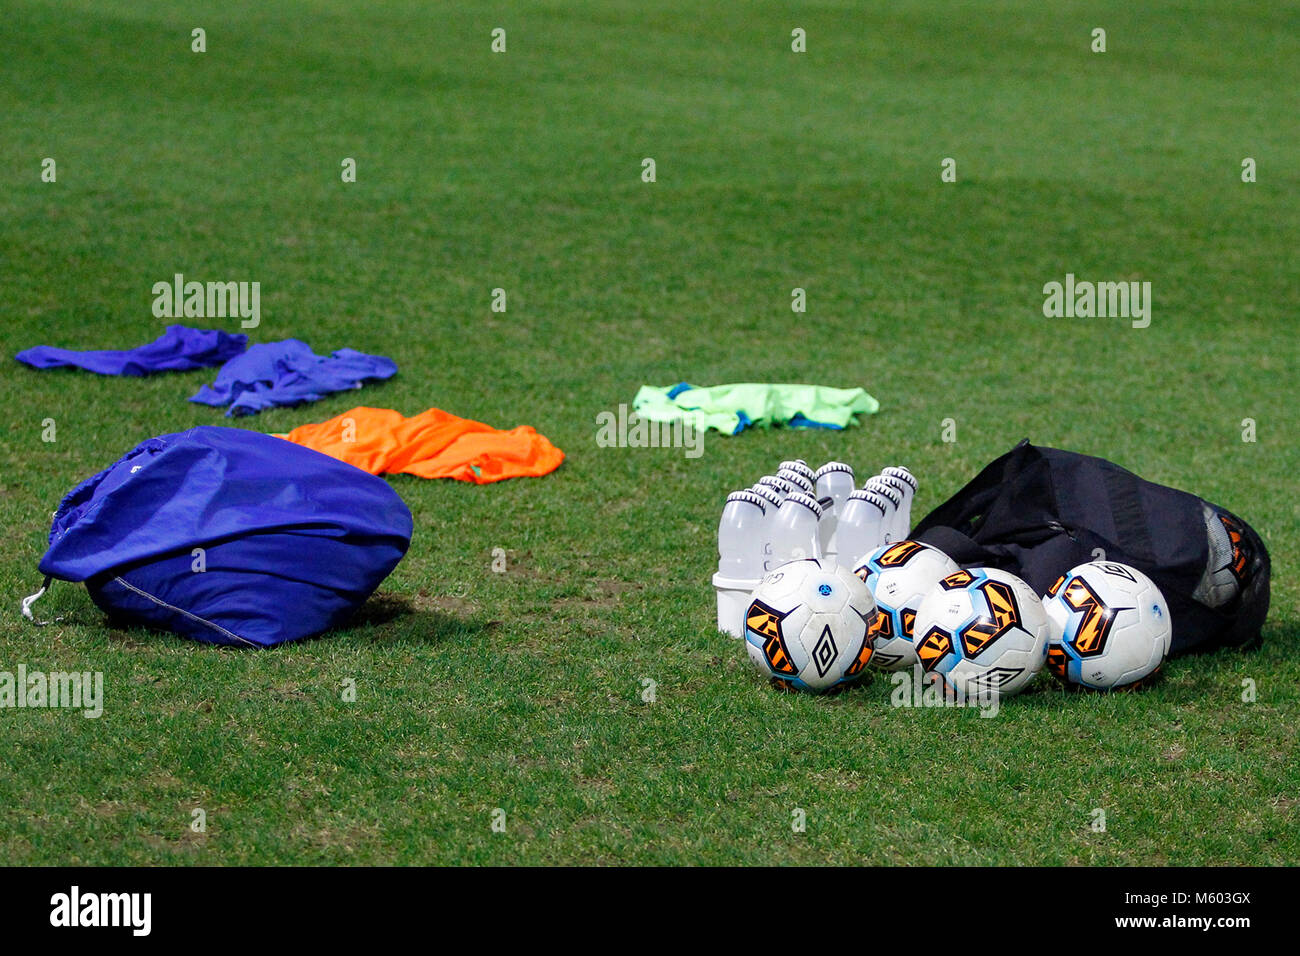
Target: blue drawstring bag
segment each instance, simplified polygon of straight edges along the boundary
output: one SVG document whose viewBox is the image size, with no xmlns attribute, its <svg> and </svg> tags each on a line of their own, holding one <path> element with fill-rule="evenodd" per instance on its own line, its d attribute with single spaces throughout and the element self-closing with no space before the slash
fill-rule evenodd
<svg viewBox="0 0 1300 956">
<path fill-rule="evenodd" d="M 205 426 L 148 439 L 105 470 L 82 482 L 63 499 L 51 526 L 50 545 L 39 565 L 47 580 L 84 581 L 95 604 L 120 621 L 171 630 L 204 643 L 267 647 L 316 635 L 337 626 L 359 607 L 400 561 L 408 548 L 413 525 L 408 507 L 383 479 L 317 452 L 270 435 L 239 429 Z M 23 613 L 31 618 L 31 604 L 44 590 L 23 601 Z"/>
</svg>

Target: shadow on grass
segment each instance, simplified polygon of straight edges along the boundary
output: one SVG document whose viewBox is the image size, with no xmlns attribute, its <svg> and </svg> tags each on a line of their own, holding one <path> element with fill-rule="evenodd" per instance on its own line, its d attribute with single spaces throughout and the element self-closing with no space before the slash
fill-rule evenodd
<svg viewBox="0 0 1300 956">
<path fill-rule="evenodd" d="M 322 636 L 332 634 L 354 640 L 363 639 L 372 643 L 407 641 L 423 644 L 431 644 L 490 632 L 501 628 L 502 621 L 488 619 L 473 613 L 459 613 L 439 608 L 422 606 L 406 596 L 382 593 L 372 595 L 342 628 Z"/>
<path fill-rule="evenodd" d="M 1277 611 L 1282 609 L 1272 608 L 1270 612 L 1270 617 L 1263 627 L 1262 647 L 1258 650 L 1264 655 L 1281 659 L 1289 659 L 1300 657 L 1300 622 L 1293 618 L 1275 616 Z"/>
<path fill-rule="evenodd" d="M 272 653 L 281 648 L 307 648 L 323 641 L 344 641 L 350 643 L 388 644 L 401 642 L 433 644 L 492 632 L 500 628 L 503 623 L 470 613 L 458 613 L 436 608 L 419 606 L 409 598 L 391 594 L 375 594 L 341 626 L 312 637 L 267 648 L 254 648 L 199 642 L 165 630 L 146 627 L 108 615 L 80 620 L 69 614 L 66 624 L 107 628 L 110 645 L 122 650 L 133 650 L 145 647 L 158 639 L 171 640 L 179 646 L 199 646 L 238 653 L 264 651 Z"/>
</svg>

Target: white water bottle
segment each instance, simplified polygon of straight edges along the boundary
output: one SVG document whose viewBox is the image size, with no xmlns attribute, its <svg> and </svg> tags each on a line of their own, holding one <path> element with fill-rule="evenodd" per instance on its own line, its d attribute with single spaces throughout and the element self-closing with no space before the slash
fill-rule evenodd
<svg viewBox="0 0 1300 956">
<path fill-rule="evenodd" d="M 909 536 L 912 528 L 911 509 L 913 500 L 918 487 L 917 479 L 907 468 L 899 466 L 892 466 L 884 469 L 881 473 L 882 478 L 893 482 L 902 495 L 902 501 L 899 507 L 896 524 L 900 540 L 905 539 Z"/>
<path fill-rule="evenodd" d="M 823 555 L 832 560 L 838 552 L 835 530 L 844 503 L 855 488 L 855 481 L 852 467 L 844 463 L 831 461 L 824 464 L 815 472 L 815 495 L 824 509 L 821 525 L 821 542 Z"/>
<path fill-rule="evenodd" d="M 779 470 L 788 470 L 800 475 L 812 486 L 815 482 L 815 473 L 807 463 L 802 459 L 789 460 L 782 461 L 779 466 Z"/>
<path fill-rule="evenodd" d="M 756 483 L 747 490 L 757 495 L 763 500 L 765 508 L 769 515 L 779 508 L 784 499 L 785 495 L 777 491 L 767 484 Z"/>
<path fill-rule="evenodd" d="M 815 474 L 815 491 L 819 500 L 829 497 L 833 500 L 833 507 L 837 509 L 844 503 L 855 488 L 854 472 L 851 466 L 841 462 L 831 461 L 820 467 Z"/>
<path fill-rule="evenodd" d="M 766 487 L 779 496 L 781 500 L 796 490 L 795 486 L 785 479 L 774 475 L 764 476 L 758 480 L 757 485 Z"/>
<path fill-rule="evenodd" d="M 760 575 L 772 567 L 772 547 L 773 533 L 784 497 L 767 485 L 755 484 L 750 490 L 764 501 L 765 511 L 764 520 L 758 548 Z"/>
<path fill-rule="evenodd" d="M 783 467 L 777 471 L 777 477 L 786 481 L 798 491 L 813 497 L 815 488 L 813 480 L 802 472 Z"/>
<path fill-rule="evenodd" d="M 887 486 L 899 501 L 890 520 L 889 536 L 891 541 L 898 541 L 905 540 L 910 527 L 910 487 L 898 478 L 881 474 L 875 479 L 882 485 Z"/>
<path fill-rule="evenodd" d="M 821 557 L 819 534 L 819 523 L 822 516 L 822 509 L 819 503 L 810 496 L 797 492 L 785 499 L 780 508 L 772 532 L 772 554 L 766 570 L 771 570 L 788 561 Z"/>
<path fill-rule="evenodd" d="M 766 541 L 768 496 L 779 504 L 772 506 L 774 512 L 780 503 L 770 489 L 763 488 L 762 493 L 746 490 L 728 495 L 719 524 L 718 537 L 719 565 L 712 580 L 717 600 L 717 628 L 736 638 L 744 637 L 745 615 L 750 593 L 759 583 L 763 574 L 763 553 Z"/>
<path fill-rule="evenodd" d="M 863 489 L 852 492 L 846 500 L 836 524 L 837 555 L 836 560 L 842 566 L 852 570 L 858 561 L 882 544 L 883 524 L 887 513 L 888 501 L 874 492 Z"/>
<path fill-rule="evenodd" d="M 749 491 L 739 491 L 728 494 L 718 529 L 719 574 L 734 579 L 756 579 L 762 577 L 762 548 L 765 529 L 765 503 L 760 496 Z"/>
<path fill-rule="evenodd" d="M 873 492 L 886 501 L 886 508 L 885 513 L 881 526 L 881 544 L 891 543 L 895 540 L 897 511 L 902 501 L 901 493 L 889 482 L 879 476 L 875 476 L 866 483 L 864 490 Z"/>
</svg>

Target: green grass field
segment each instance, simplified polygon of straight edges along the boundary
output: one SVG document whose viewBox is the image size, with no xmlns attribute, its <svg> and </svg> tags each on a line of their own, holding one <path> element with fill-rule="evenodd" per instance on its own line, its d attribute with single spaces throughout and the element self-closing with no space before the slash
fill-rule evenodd
<svg viewBox="0 0 1300 956">
<path fill-rule="evenodd" d="M 0 35 L 0 337 L 6 357 L 32 344 L 126 348 L 157 336 L 150 286 L 172 276 L 261 282 L 263 320 L 252 341 L 300 337 L 321 353 L 345 346 L 395 357 L 401 373 L 383 385 L 237 421 L 186 400 L 213 371 L 121 380 L 0 363 L 2 669 L 103 671 L 105 714 L 0 709 L 0 863 L 33 864 L 692 864 L 1288 864 L 1300 859 L 1300 625 L 1297 386 L 1300 285 L 1300 138 L 1292 94 L 1300 80 L 1300 6 L 1184 0 L 1150 10 L 1123 2 L 858 3 L 413 2 L 191 3 L 14 0 Z M 1274 555 L 1273 607 L 1261 651 L 1174 660 L 1151 691 L 1110 697 L 1067 694 L 1043 680 L 988 721 L 969 711 L 892 709 L 886 679 L 825 700 L 773 691 L 713 623 L 714 531 L 723 496 L 789 457 L 847 460 L 866 473 L 900 462 L 921 476 L 920 515 L 1021 438 L 1095 454 L 1227 505 L 1259 529 Z M 348 630 L 265 653 L 211 648 L 166 634 L 112 629 L 80 585 L 57 584 L 36 610 L 63 622 L 38 629 L 20 619 L 59 496 L 148 436 L 207 423 L 281 432 L 359 404 L 415 413 L 433 405 L 502 427 L 531 423 L 569 456 L 555 475 L 483 486 L 392 478 L 417 519 L 412 551 Z M 596 446 L 596 414 L 630 402 L 640 384 L 800 381 L 868 388 L 883 409 L 844 433 L 775 430 L 707 440 L 704 453 Z M 1065 276 L 1152 282 L 1153 322 L 1044 318 L 1042 285 Z M 791 313 L 792 288 L 807 289 L 808 313 Z M 508 290 L 508 313 L 489 310 L 493 288 Z M 191 28 L 206 29 L 207 53 L 190 52 Z M 957 160 L 957 183 L 939 181 L 943 157 Z M 808 53 L 790 52 L 793 28 L 807 30 Z M 507 29 L 507 54 L 489 51 L 496 26 Z M 40 181 L 42 158 L 57 160 L 57 183 Z M 357 182 L 340 182 L 343 158 L 357 159 Z M 642 158 L 657 160 L 657 183 L 641 182 Z M 1107 53 L 1089 50 L 1096 26 L 1107 29 Z M 1258 162 L 1258 182 L 1242 183 L 1244 158 Z M 493 548 L 507 551 L 507 572 L 492 573 Z"/>
</svg>

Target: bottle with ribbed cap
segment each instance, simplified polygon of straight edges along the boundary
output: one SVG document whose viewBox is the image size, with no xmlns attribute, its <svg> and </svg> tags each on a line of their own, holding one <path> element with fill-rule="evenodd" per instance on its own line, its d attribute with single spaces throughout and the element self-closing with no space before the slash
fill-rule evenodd
<svg viewBox="0 0 1300 956">
<path fill-rule="evenodd" d="M 807 480 L 810 485 L 815 484 L 815 474 L 807 462 L 801 459 L 781 461 L 779 469 L 789 470 L 799 474 Z"/>
<path fill-rule="evenodd" d="M 772 532 L 772 555 L 766 570 L 771 570 L 787 561 L 821 557 L 818 529 L 823 510 L 817 500 L 808 495 L 796 492 L 785 499 L 780 508 Z"/>
<path fill-rule="evenodd" d="M 855 488 L 854 472 L 851 466 L 843 462 L 831 461 L 821 466 L 815 473 L 815 487 L 816 497 L 820 500 L 830 497 L 833 502 L 833 508 L 839 508 Z"/>
<path fill-rule="evenodd" d="M 821 544 L 823 555 L 828 558 L 834 558 L 838 551 L 835 532 L 838 519 L 844 503 L 855 487 L 854 472 L 849 464 L 833 461 L 824 464 L 815 473 L 815 494 L 824 511 L 820 527 Z"/>
<path fill-rule="evenodd" d="M 739 639 L 744 635 L 744 617 L 749 595 L 761 580 L 763 573 L 763 555 L 768 533 L 769 507 L 773 515 L 779 510 L 779 497 L 770 489 L 762 486 L 760 491 L 744 490 L 731 493 L 726 499 L 718 530 L 719 571 L 712 578 L 717 600 L 717 628 Z"/>
<path fill-rule="evenodd" d="M 902 501 L 902 495 L 892 483 L 877 475 L 868 480 L 863 489 L 871 491 L 887 501 L 886 510 L 881 526 L 881 539 L 880 544 L 887 544 L 897 540 L 895 536 L 897 529 L 896 518 L 898 509 Z"/>
<path fill-rule="evenodd" d="M 739 579 L 754 579 L 762 577 L 762 549 L 765 519 L 765 500 L 751 491 L 743 490 L 728 494 L 721 517 L 718 531 L 719 573 L 727 577 Z"/>
<path fill-rule="evenodd" d="M 904 508 L 908 506 L 910 487 L 898 478 L 882 474 L 876 476 L 874 480 L 877 484 L 878 490 L 888 489 L 898 501 L 893 514 L 889 517 L 888 538 L 890 542 L 904 540 L 910 527 L 910 514 L 904 514 Z"/>
<path fill-rule="evenodd" d="M 781 468 L 776 473 L 778 478 L 785 480 L 801 492 L 813 496 L 814 494 L 814 483 L 812 479 L 801 472 L 788 468 Z"/>
<path fill-rule="evenodd" d="M 765 506 L 769 504 L 772 510 L 778 508 L 784 499 L 785 494 L 777 491 L 772 487 L 760 481 L 749 488 L 748 490 L 758 495 L 764 500 Z"/>
<path fill-rule="evenodd" d="M 764 519 L 758 545 L 760 575 L 773 566 L 771 562 L 773 546 L 772 547 L 773 532 L 784 498 L 767 485 L 756 484 L 750 490 L 764 500 L 765 508 Z"/>
<path fill-rule="evenodd" d="M 851 570 L 856 567 L 857 561 L 883 544 L 883 525 L 890 505 L 886 498 L 870 490 L 861 489 L 853 492 L 848 496 L 836 525 L 837 551 L 836 559 L 839 564 Z"/>
<path fill-rule="evenodd" d="M 902 498 L 898 511 L 896 526 L 900 540 L 907 538 L 911 530 L 911 506 L 918 487 L 918 482 L 914 475 L 906 468 L 901 466 L 892 466 L 884 469 L 881 473 L 882 478 L 893 481 L 900 490 Z"/>
<path fill-rule="evenodd" d="M 784 498 L 798 489 L 790 482 L 784 478 L 774 475 L 762 476 L 758 481 L 757 485 L 764 486 L 768 488 L 776 494 L 783 500 Z"/>
</svg>

